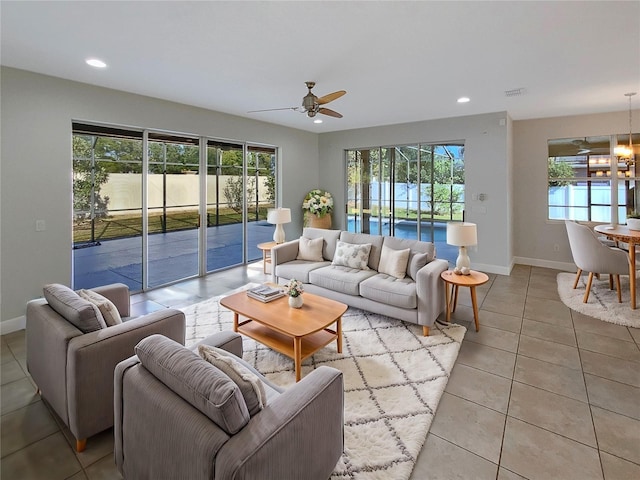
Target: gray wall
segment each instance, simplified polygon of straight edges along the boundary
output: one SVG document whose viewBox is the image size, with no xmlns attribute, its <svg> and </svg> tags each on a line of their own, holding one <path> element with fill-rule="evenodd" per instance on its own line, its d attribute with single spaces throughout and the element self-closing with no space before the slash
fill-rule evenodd
<svg viewBox="0 0 640 480">
<path fill-rule="evenodd" d="M 305 194 L 318 185 L 318 135 L 311 133 L 197 108 L 3 67 L 1 71 L 1 151 L 2 167 L 0 207 L 1 234 L 0 273 L 1 294 L 0 317 L 3 323 L 21 321 L 27 300 L 40 296 L 44 284 L 54 282 L 71 284 L 72 203 L 71 120 L 82 120 L 183 132 L 220 138 L 271 144 L 280 147 L 280 185 L 284 185 L 280 202 L 283 206 L 292 207 L 293 222 L 286 227 L 288 238 L 300 233 L 302 225 L 301 204 Z M 46 231 L 35 232 L 35 219 L 46 220 Z M 9 324 L 0 324 L 6 330 Z"/>
<path fill-rule="evenodd" d="M 319 143 L 320 153 L 320 188 L 328 190 L 335 196 L 336 206 L 334 218 L 337 227 L 344 228 L 345 193 L 346 178 L 344 149 L 464 140 L 465 146 L 466 213 L 465 220 L 478 224 L 478 246 L 469 250 L 473 268 L 495 273 L 508 274 L 512 266 L 511 187 L 510 181 L 512 168 L 510 132 L 511 122 L 505 111 L 487 114 L 369 128 L 321 134 Z M 486 193 L 486 201 L 472 201 L 472 194 Z"/>
<path fill-rule="evenodd" d="M 518 121 L 514 122 L 514 200 L 514 253 L 516 263 L 570 269 L 574 268 L 564 222 L 552 221 L 547 220 L 547 139 L 564 138 L 629 133 L 629 110 L 622 112 Z M 640 110 L 633 110 L 634 123 L 633 130 L 637 133 Z"/>
</svg>

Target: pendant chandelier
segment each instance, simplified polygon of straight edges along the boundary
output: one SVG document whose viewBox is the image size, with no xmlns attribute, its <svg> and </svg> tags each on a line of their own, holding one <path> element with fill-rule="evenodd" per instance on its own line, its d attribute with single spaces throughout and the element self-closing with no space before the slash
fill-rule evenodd
<svg viewBox="0 0 640 480">
<path fill-rule="evenodd" d="M 626 160 L 627 165 L 634 163 L 634 153 L 632 139 L 632 98 L 637 92 L 632 92 L 624 94 L 629 100 L 629 145 L 619 145 L 615 147 L 614 152 L 616 156 L 627 159 Z"/>
</svg>

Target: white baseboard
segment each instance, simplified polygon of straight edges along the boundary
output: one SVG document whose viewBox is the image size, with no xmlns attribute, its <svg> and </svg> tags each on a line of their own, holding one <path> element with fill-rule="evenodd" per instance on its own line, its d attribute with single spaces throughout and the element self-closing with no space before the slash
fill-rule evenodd
<svg viewBox="0 0 640 480">
<path fill-rule="evenodd" d="M 487 264 L 483 264 L 473 263 L 471 269 L 480 271 L 486 273 L 498 274 L 503 275 L 510 275 L 513 265 L 507 267 L 505 266 L 499 266 Z"/>
<path fill-rule="evenodd" d="M 26 328 L 26 318 L 23 314 L 22 316 L 0 322 L 0 335 L 5 335 L 16 331 L 21 330 Z"/>
<path fill-rule="evenodd" d="M 514 257 L 514 261 L 516 264 L 520 264 L 532 266 L 542 267 L 571 272 L 575 272 L 576 268 L 575 264 L 566 262 L 561 262 L 546 260 L 523 257 Z"/>
</svg>

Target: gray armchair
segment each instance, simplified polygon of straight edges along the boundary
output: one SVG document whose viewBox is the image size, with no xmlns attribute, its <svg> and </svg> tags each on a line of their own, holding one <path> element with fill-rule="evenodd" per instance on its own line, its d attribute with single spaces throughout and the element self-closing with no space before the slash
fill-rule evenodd
<svg viewBox="0 0 640 480">
<path fill-rule="evenodd" d="M 198 479 L 327 480 L 343 452 L 343 380 L 341 371 L 329 367 L 321 366 L 284 391 L 267 380 L 239 358 L 232 357 L 258 376 L 266 392 L 266 406 L 257 412 L 249 413 L 242 388 L 217 368 L 192 351 L 157 334 L 142 341 L 136 348 L 137 355 L 120 363 L 115 370 L 115 445 L 114 451 L 116 466 L 125 479 Z M 242 339 L 237 333 L 222 332 L 209 337 L 202 342 L 242 356 Z"/>
<path fill-rule="evenodd" d="M 591 228 L 585 225 L 581 225 L 574 221 L 565 220 L 572 255 L 577 268 L 577 272 L 573 287 L 576 288 L 583 271 L 589 272 L 583 303 L 587 303 L 589 296 L 594 274 L 610 274 L 610 289 L 613 285 L 613 280 L 615 277 L 618 301 L 621 302 L 620 274 L 629 274 L 629 262 L 627 253 L 618 248 L 605 245 L 599 240 Z"/>
<path fill-rule="evenodd" d="M 56 310 L 44 299 L 31 300 L 27 305 L 26 320 L 27 367 L 40 393 L 69 428 L 76 439 L 76 449 L 79 453 L 85 449 L 87 438 L 113 426 L 113 377 L 115 366 L 121 361 L 133 355 L 135 345 L 144 338 L 155 333 L 160 333 L 184 344 L 185 338 L 185 317 L 182 311 L 171 309 L 165 309 L 112 326 L 85 333 L 67 319 L 75 315 L 76 319 L 94 310 L 79 297 L 71 298 L 75 293 L 63 286 L 58 286 L 58 290 L 67 297 L 59 303 L 53 302 Z M 122 318 L 130 315 L 129 288 L 123 284 L 113 284 L 93 289 L 114 303 Z"/>
</svg>

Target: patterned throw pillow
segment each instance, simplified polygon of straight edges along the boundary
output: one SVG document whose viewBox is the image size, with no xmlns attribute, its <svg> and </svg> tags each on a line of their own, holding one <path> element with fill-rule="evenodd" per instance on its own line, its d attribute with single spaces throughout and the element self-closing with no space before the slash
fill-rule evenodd
<svg viewBox="0 0 640 480">
<path fill-rule="evenodd" d="M 97 306 L 101 313 L 107 326 L 108 327 L 123 323 L 122 322 L 121 316 L 114 303 L 102 295 L 94 291 L 83 289 L 77 292 L 79 296 Z"/>
<path fill-rule="evenodd" d="M 198 345 L 198 353 L 202 358 L 216 367 L 230 378 L 239 387 L 251 417 L 263 409 L 267 403 L 267 398 L 265 390 L 261 380 L 256 375 L 230 356 L 218 352 L 215 347 L 204 345 Z"/>
<path fill-rule="evenodd" d="M 332 265 L 340 266 L 344 266 L 356 269 L 365 270 L 370 270 L 367 264 L 371 249 L 371 244 L 352 244 L 340 241 L 337 241 L 336 250 L 333 260 Z"/>
</svg>

